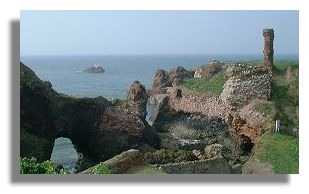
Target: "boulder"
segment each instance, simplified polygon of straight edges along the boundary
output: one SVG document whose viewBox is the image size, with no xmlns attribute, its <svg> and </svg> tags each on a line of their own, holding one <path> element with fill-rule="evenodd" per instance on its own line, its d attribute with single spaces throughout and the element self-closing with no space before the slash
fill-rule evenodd
<svg viewBox="0 0 309 194">
<path fill-rule="evenodd" d="M 135 149 L 132 149 L 125 151 L 118 155 L 117 155 L 103 163 L 111 170 L 113 174 L 118 174 L 123 172 L 130 168 L 130 167 L 145 164 L 145 163 L 143 160 L 142 154 L 137 150 Z"/>
<path fill-rule="evenodd" d="M 148 95 L 144 86 L 138 81 L 135 81 L 130 85 L 127 98 L 129 107 L 135 112 L 138 117 L 144 120 L 145 120 L 147 114 L 146 107 L 148 99 Z"/>
<path fill-rule="evenodd" d="M 101 65 L 96 64 L 92 65 L 92 66 L 87 68 L 87 69 L 84 70 L 84 72 L 93 73 L 104 73 L 105 71 Z"/>
<path fill-rule="evenodd" d="M 142 165 L 146 163 L 143 160 L 142 154 L 137 150 L 133 149 L 130 149 L 119 154 L 110 159 L 103 162 L 103 164 L 107 166 L 110 171 L 111 169 L 112 174 L 119 174 L 124 172 L 133 166 Z M 83 174 L 91 174 L 91 171 L 95 166 L 92 167 L 80 173 Z"/>
</svg>

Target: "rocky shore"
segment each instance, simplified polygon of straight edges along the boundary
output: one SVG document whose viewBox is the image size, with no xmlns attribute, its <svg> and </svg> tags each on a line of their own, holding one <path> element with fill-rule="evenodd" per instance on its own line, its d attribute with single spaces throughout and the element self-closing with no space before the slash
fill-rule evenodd
<svg viewBox="0 0 309 194">
<path fill-rule="evenodd" d="M 151 92 L 147 92 L 145 88 L 139 81 L 135 81 L 129 86 L 127 99 L 110 101 L 102 97 L 92 98 L 75 98 L 53 91 L 51 83 L 41 81 L 30 68 L 21 63 L 21 157 L 28 156 L 33 156 L 41 160 L 49 159 L 54 139 L 58 137 L 69 137 L 76 146 L 78 151 L 95 163 L 102 162 L 96 166 L 104 164 L 115 174 L 130 172 L 139 167 L 161 173 L 242 173 L 242 168 L 251 156 L 252 148 L 259 142 L 262 135 L 267 131 L 272 130 L 277 113 L 275 106 L 269 100 L 271 92 L 272 72 L 272 56 L 265 56 L 263 65 L 244 63 L 229 64 L 214 60 L 210 61 L 208 65 L 201 65 L 196 68 L 189 70 L 179 66 L 167 71 L 159 69 L 155 75 Z M 190 79 L 210 81 L 219 75 L 227 78 L 221 86 L 221 93 L 193 90 L 184 86 L 182 80 Z M 156 104 L 156 108 L 148 123 L 146 120 L 146 103 Z M 272 43 L 267 42 L 264 55 L 272 55 Z M 91 174 L 94 167 L 87 168 L 82 173 Z M 266 29 L 263 34 L 269 42 L 269 35 Z"/>
</svg>

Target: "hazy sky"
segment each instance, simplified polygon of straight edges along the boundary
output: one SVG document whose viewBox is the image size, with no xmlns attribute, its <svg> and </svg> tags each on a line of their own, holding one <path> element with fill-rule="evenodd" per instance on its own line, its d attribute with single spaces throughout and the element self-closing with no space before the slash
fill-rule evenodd
<svg viewBox="0 0 309 194">
<path fill-rule="evenodd" d="M 298 11 L 21 11 L 20 36 L 20 49 L 21 55 L 75 55 L 79 54 L 88 55 L 133 54 L 261 54 L 263 49 L 263 43 L 262 28 L 273 28 L 275 32 L 275 40 L 274 45 L 276 54 L 298 54 L 299 38 L 299 32 Z"/>
</svg>

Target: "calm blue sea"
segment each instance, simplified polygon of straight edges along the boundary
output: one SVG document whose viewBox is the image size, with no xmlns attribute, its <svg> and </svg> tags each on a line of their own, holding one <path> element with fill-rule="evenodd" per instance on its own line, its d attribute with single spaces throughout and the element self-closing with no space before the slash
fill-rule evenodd
<svg viewBox="0 0 309 194">
<path fill-rule="evenodd" d="M 21 56 L 21 61 L 32 69 L 37 74 L 40 79 L 50 81 L 56 91 L 77 97 L 93 97 L 102 96 L 110 100 L 114 98 L 125 99 L 127 95 L 127 91 L 129 86 L 133 81 L 138 80 L 145 85 L 146 89 L 150 89 L 153 81 L 156 70 L 160 68 L 168 70 L 175 66 L 180 65 L 188 69 L 203 64 L 207 64 L 210 60 L 215 59 L 219 60 L 223 62 L 228 61 L 262 60 L 263 55 L 249 55 L 245 56 L 235 55 L 147 55 L 140 56 L 136 55 L 115 55 L 111 56 Z M 56 139 L 52 155 L 51 160 L 58 164 L 70 169 L 74 167 L 77 160 L 77 154 L 70 140 L 66 138 Z M 93 64 L 101 64 L 106 72 L 102 74 L 93 74 L 82 72 L 82 71 Z M 298 60 L 298 56 L 294 55 L 282 55 L 275 58 L 277 60 Z M 154 107 L 148 106 L 146 111 L 152 112 Z"/>
</svg>

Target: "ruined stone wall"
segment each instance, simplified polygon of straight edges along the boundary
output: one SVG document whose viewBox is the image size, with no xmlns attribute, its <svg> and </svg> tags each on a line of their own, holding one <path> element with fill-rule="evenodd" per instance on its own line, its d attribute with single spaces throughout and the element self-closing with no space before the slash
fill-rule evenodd
<svg viewBox="0 0 309 194">
<path fill-rule="evenodd" d="M 205 160 L 193 161 L 176 163 L 172 163 L 163 165 L 160 165 L 163 171 L 169 174 L 230 174 L 231 172 L 231 168 L 228 163 L 225 159 L 221 157 L 216 157 L 218 158 L 213 158 Z"/>
<path fill-rule="evenodd" d="M 259 99 L 266 100 L 270 97 L 271 89 L 271 82 L 272 74 L 268 68 L 255 65 L 247 64 L 240 64 L 236 65 L 232 65 L 227 68 L 227 74 L 229 78 L 227 82 L 225 83 L 223 91 L 220 96 L 220 98 L 229 108 L 236 109 L 241 107 L 245 105 L 253 99 Z"/>
<path fill-rule="evenodd" d="M 189 90 L 183 87 L 173 87 L 168 89 L 169 97 L 169 103 L 170 107 L 177 111 L 179 111 L 191 113 L 199 113 L 204 115 L 208 117 L 215 117 L 224 118 L 226 112 L 226 108 L 220 99 L 220 98 L 210 93 L 200 92 Z"/>
</svg>

